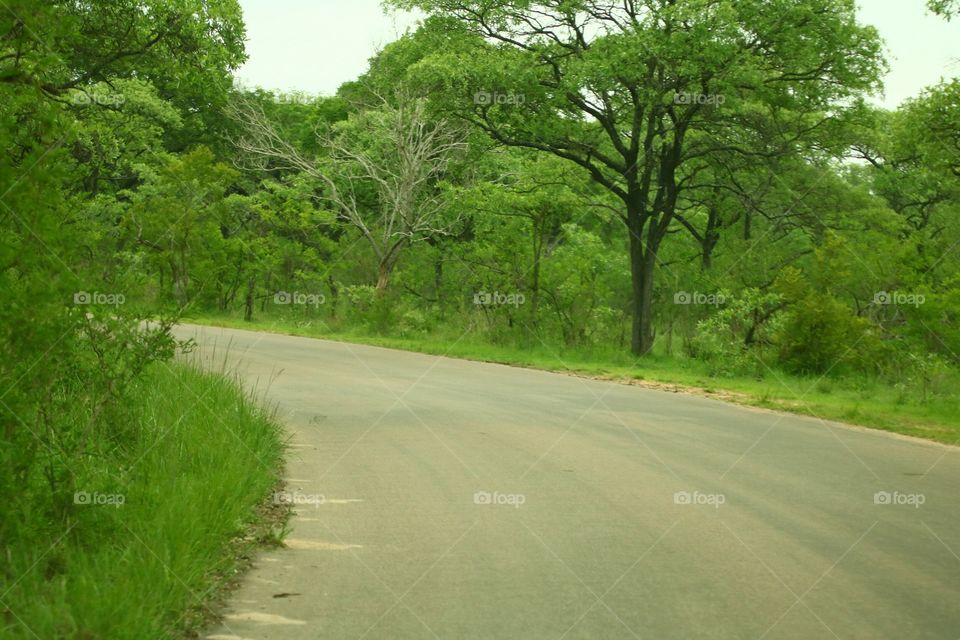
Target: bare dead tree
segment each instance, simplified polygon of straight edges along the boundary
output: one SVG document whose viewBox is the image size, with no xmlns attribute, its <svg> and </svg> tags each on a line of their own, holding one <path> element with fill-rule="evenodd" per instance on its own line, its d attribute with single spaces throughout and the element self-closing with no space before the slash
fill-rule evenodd
<svg viewBox="0 0 960 640">
<path fill-rule="evenodd" d="M 244 134 L 234 141 L 245 158 L 261 165 L 303 172 L 324 184 L 322 199 L 329 203 L 339 216 L 360 231 L 378 259 L 377 290 L 381 295 L 385 291 L 394 268 L 403 250 L 410 245 L 432 236 L 447 234 L 457 219 L 441 215 L 446 203 L 438 182 L 444 177 L 451 161 L 466 149 L 466 131 L 448 121 L 429 117 L 424 99 L 401 93 L 392 101 L 381 99 L 378 108 L 352 116 L 350 121 L 328 132 L 317 130 L 318 139 L 329 155 L 324 159 L 307 158 L 284 137 L 256 100 L 240 96 L 229 106 L 229 114 L 242 125 Z M 363 197 L 372 190 L 374 197 Z"/>
</svg>

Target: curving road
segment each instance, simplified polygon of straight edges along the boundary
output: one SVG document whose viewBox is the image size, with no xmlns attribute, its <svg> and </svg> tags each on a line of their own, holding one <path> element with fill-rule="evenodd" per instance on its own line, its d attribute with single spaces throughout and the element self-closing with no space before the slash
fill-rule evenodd
<svg viewBox="0 0 960 640">
<path fill-rule="evenodd" d="M 210 639 L 608 639 L 960 639 L 960 458 L 954 448 L 806 418 L 738 407 L 715 400 L 529 370 L 314 339 L 183 325 L 177 336 L 195 336 L 201 357 L 218 369 L 224 358 L 276 405 L 292 436 L 287 479 L 296 510 L 286 548 L 262 553 L 229 602 L 222 626 L 207 633 Z"/>
</svg>

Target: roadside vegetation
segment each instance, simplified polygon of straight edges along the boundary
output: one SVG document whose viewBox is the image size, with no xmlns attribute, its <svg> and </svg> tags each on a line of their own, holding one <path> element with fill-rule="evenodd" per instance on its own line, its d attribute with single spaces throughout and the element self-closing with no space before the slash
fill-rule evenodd
<svg viewBox="0 0 960 640">
<path fill-rule="evenodd" d="M 155 363 L 130 385 L 111 422 L 117 431 L 113 438 L 101 433 L 80 450 L 63 441 L 64 449 L 40 453 L 48 478 L 4 490 L 8 498 L 0 508 L 4 551 L 0 638 L 96 638 L 129 639 L 182 637 L 209 623 L 217 600 L 259 544 L 275 543 L 283 531 L 284 512 L 270 507 L 282 462 L 282 432 L 277 422 L 226 376 L 198 371 L 192 365 Z M 87 424 L 90 412 L 80 409 L 68 417 L 77 424 Z"/>
<path fill-rule="evenodd" d="M 120 233 L 145 180 L 186 150 L 217 137 L 215 119 L 231 85 L 230 71 L 243 60 L 241 14 L 233 2 L 43 2 L 11 0 L 0 13 L 0 228 L 0 337 L 0 639 L 177 638 L 197 629 L 216 593 L 230 583 L 255 538 L 277 539 L 278 515 L 266 507 L 281 470 L 282 442 L 278 425 L 221 372 L 207 375 L 172 360 L 178 347 L 169 330 L 178 308 L 132 295 L 146 285 L 135 236 Z M 181 202 L 203 202 L 203 195 L 181 192 Z M 153 194 L 156 211 L 170 200 Z"/>
<path fill-rule="evenodd" d="M 376 53 L 366 72 L 327 97 L 239 86 L 233 75 L 246 58 L 244 17 L 236 0 L 4 0 L 0 19 L 0 458 L 0 637 L 165 637 L 192 629 L 194 613 L 223 584 L 242 552 L 235 542 L 278 476 L 281 454 L 277 426 L 230 382 L 172 364 L 178 346 L 169 329 L 184 316 L 588 374 L 725 390 L 740 401 L 843 420 L 956 443 L 960 361 L 960 80 L 947 78 L 890 111 L 873 105 L 886 67 L 877 30 L 858 22 L 853 0 L 673 0 L 528 2 L 512 0 L 390 0 L 386 6 L 423 11 L 422 25 Z M 931 0 L 929 8 L 950 18 L 959 12 L 954 0 Z"/>
</svg>

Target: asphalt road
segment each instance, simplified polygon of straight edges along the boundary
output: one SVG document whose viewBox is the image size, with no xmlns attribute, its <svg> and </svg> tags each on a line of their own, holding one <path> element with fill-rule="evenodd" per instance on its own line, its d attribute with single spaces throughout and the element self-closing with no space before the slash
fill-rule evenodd
<svg viewBox="0 0 960 640">
<path fill-rule="evenodd" d="M 817 420 L 739 407 L 711 399 L 535 371 L 342 343 L 250 332 L 182 326 L 179 336 L 197 335 L 200 357 L 219 369 L 224 358 L 277 407 L 292 436 L 287 476 L 296 511 L 286 548 L 263 553 L 230 601 L 222 625 L 206 636 L 215 639 L 505 638 L 514 639 L 869 639 L 960 638 L 960 459 L 955 448 Z"/>
</svg>

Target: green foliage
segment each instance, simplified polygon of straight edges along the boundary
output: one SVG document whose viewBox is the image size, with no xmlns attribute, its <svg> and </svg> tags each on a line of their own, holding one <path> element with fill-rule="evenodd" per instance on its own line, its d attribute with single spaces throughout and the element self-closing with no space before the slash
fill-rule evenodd
<svg viewBox="0 0 960 640">
<path fill-rule="evenodd" d="M 143 183 L 130 197 L 130 205 L 124 217 L 125 230 L 128 241 L 150 251 L 148 260 L 160 275 L 160 280 L 167 286 L 160 298 L 161 302 L 174 302 L 181 308 L 202 293 L 210 296 L 210 281 L 223 280 L 223 272 L 232 262 L 230 253 L 243 250 L 242 241 L 230 243 L 237 235 L 240 221 L 227 217 L 231 210 L 225 196 L 236 175 L 234 170 L 222 163 L 215 163 L 212 152 L 202 147 L 187 154 L 169 157 L 158 169 L 143 176 Z"/>
<path fill-rule="evenodd" d="M 0 490 L 6 496 L 0 508 L 0 590 L 3 594 L 3 637 L 116 638 L 164 637 L 184 630 L 187 594 L 208 589 L 212 573 L 226 559 L 227 542 L 273 482 L 280 449 L 275 426 L 252 408 L 229 383 L 194 373 L 163 375 L 176 346 L 169 330 L 176 317 L 164 303 L 174 285 L 169 279 L 156 287 L 152 277 L 160 264 L 190 265 L 213 275 L 198 287 L 222 277 L 221 265 L 230 251 L 219 221 L 229 214 L 226 190 L 236 175 L 204 148 L 178 156 L 183 140 L 217 139 L 222 118 L 215 106 L 224 99 L 232 71 L 243 59 L 243 29 L 237 4 L 231 0 L 126 0 L 43 2 L 12 0 L 0 16 L 0 231 L 0 285 L 5 295 L 0 314 Z M 214 427 L 213 414 L 230 419 L 252 450 L 259 449 L 271 466 L 257 474 L 226 431 Z M 77 496 L 98 493 L 129 497 L 129 508 L 80 505 Z M 196 390 L 209 395 L 205 413 L 186 400 Z M 170 582 L 171 570 L 185 581 Z"/>
<path fill-rule="evenodd" d="M 596 233 L 592 233 L 573 223 L 562 225 L 562 232 L 557 245 L 543 265 L 543 295 L 546 305 L 544 325 L 558 331 L 564 345 L 575 345 L 623 343 L 623 334 L 617 328 L 626 321 L 626 314 L 607 305 L 616 301 L 615 290 L 626 286 L 628 282 L 627 267 L 622 255 L 611 250 Z"/>
<path fill-rule="evenodd" d="M 783 367 L 793 372 L 825 375 L 834 370 L 838 372 L 860 371 L 870 373 L 877 372 L 882 364 L 878 359 L 880 346 L 876 329 L 868 320 L 855 316 L 848 307 L 829 293 L 810 286 L 796 269 L 787 268 L 777 283 L 789 307 L 778 339 Z"/>
<path fill-rule="evenodd" d="M 724 304 L 710 315 L 697 323 L 696 330 L 687 350 L 692 357 L 707 362 L 715 375 L 752 374 L 762 378 L 766 374 L 774 358 L 769 357 L 775 339 L 784 333 L 782 308 L 784 300 L 780 294 L 762 291 L 756 288 L 747 288 L 732 296 L 728 293 L 718 292 L 723 296 Z"/>
<path fill-rule="evenodd" d="M 928 0 L 927 3 L 928 8 L 935 13 L 944 17 L 948 20 L 960 12 L 960 0 Z"/>
<path fill-rule="evenodd" d="M 121 524 L 157 541 L 185 571 L 205 567 L 248 508 L 264 490 L 267 474 L 237 482 L 243 459 L 221 449 L 204 411 L 177 412 L 158 392 L 185 402 L 183 383 L 209 389 L 218 402 L 235 408 L 252 446 L 277 456 L 272 428 L 221 385 L 191 372 L 162 373 L 176 346 L 168 330 L 182 312 L 239 317 L 320 335 L 343 335 L 540 364 L 580 358 L 591 373 L 611 367 L 627 378 L 665 374 L 706 387 L 714 376 L 755 391 L 758 379 L 803 382 L 835 417 L 858 417 L 857 403 L 879 388 L 916 420 L 956 415 L 960 359 L 960 81 L 944 80 L 890 112 L 866 106 L 884 68 L 876 30 L 858 23 L 850 0 L 641 0 L 632 14 L 616 3 L 585 0 L 549 4 L 514 0 L 396 0 L 388 4 L 426 10 L 424 25 L 374 56 L 369 71 L 331 97 L 236 87 L 230 75 L 244 60 L 244 27 L 236 0 L 105 0 L 100 2 L 9 0 L 0 16 L 0 284 L 4 292 L 0 330 L 0 540 L 19 553 L 26 541 L 72 531 L 65 544 L 96 552 L 73 559 L 58 548 L 22 584 L 50 597 L 33 603 L 18 593 L 14 604 L 35 616 L 44 637 L 161 637 L 183 603 L 178 587 L 145 619 L 84 609 L 99 591 L 113 596 L 114 575 L 98 562 L 141 568 L 132 593 L 143 603 L 164 574 L 117 537 Z M 122 486 L 157 511 L 77 511 L 72 499 L 79 486 Z M 172 470 L 182 470 L 197 508 L 184 532 L 175 531 L 176 496 L 157 495 Z M 200 461 L 219 470 L 211 497 L 227 491 L 230 508 L 214 514 L 181 447 L 201 447 Z M 0 590 L 36 558 L 6 551 L 17 562 L 0 568 Z M 174 426 L 170 443 L 157 437 L 161 425 L 182 418 L 190 431 Z M 770 405 L 794 409 L 777 391 L 761 387 Z M 956 2 L 931 0 L 930 9 L 950 17 Z M 889 427 L 890 419 L 874 411 L 869 420 Z"/>
<path fill-rule="evenodd" d="M 24 493 L 33 500 L 5 500 L 0 512 L 5 559 L 0 581 L 6 605 L 24 624 L 5 622 L 4 638 L 106 638 L 129 639 L 179 637 L 200 627 L 207 618 L 197 594 L 209 594 L 209 576 L 214 573 L 232 574 L 250 550 L 249 542 L 234 548 L 230 543 L 259 519 L 252 507 L 266 499 L 275 485 L 283 450 L 279 425 L 230 380 L 185 366 L 155 363 L 126 386 L 122 416 L 122 439 L 64 439 L 52 444 L 74 453 L 69 466 L 70 492 L 62 498 L 63 519 L 53 519 L 45 511 L 43 493 L 45 478 L 32 485 L 3 486 L 10 499 Z M 63 407 L 79 425 L 85 424 L 91 408 Z"/>
<path fill-rule="evenodd" d="M 849 134 L 847 125 L 859 112 L 863 94 L 877 88 L 883 64 L 876 30 L 856 23 L 853 4 L 847 0 L 779 1 L 648 0 L 621 6 L 592 0 L 547 5 L 522 1 L 393 0 L 393 6 L 422 9 L 431 15 L 421 42 L 406 40 L 386 57 L 388 64 L 407 59 L 409 82 L 430 92 L 439 110 L 472 123 L 499 144 L 553 154 L 590 179 L 624 223 L 624 239 L 631 266 L 631 350 L 640 356 L 652 348 L 659 252 L 675 225 L 687 230 L 710 248 L 715 234 L 701 236 L 686 215 L 686 204 L 717 197 L 717 185 L 695 179 L 709 168 L 723 174 L 758 157 L 796 159 L 802 154 L 819 157 L 842 151 Z M 449 37 L 431 56 L 421 52 L 435 42 L 439 30 Z"/>
</svg>

